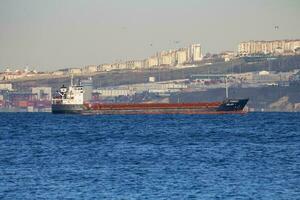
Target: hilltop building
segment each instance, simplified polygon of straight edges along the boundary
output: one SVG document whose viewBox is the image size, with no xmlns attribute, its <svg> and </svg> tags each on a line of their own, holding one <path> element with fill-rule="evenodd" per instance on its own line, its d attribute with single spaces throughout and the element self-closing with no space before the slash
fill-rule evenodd
<svg viewBox="0 0 300 200">
<path fill-rule="evenodd" d="M 193 62 L 201 61 L 203 58 L 202 54 L 201 45 L 199 44 L 192 44 L 189 49 L 190 51 L 189 53 L 190 57 L 190 61 Z"/>
<path fill-rule="evenodd" d="M 176 64 L 176 51 L 174 50 L 170 50 L 168 51 L 163 51 L 159 53 L 159 57 L 160 63 L 159 61 L 160 66 L 175 66 Z"/>
<path fill-rule="evenodd" d="M 226 62 L 233 60 L 235 57 L 235 53 L 232 51 L 225 51 L 221 53 L 220 52 L 220 57 Z"/>
<path fill-rule="evenodd" d="M 182 65 L 188 62 L 188 48 L 181 48 L 183 49 L 179 49 L 176 53 L 177 63 L 178 65 Z"/>
<path fill-rule="evenodd" d="M 159 66 L 159 61 L 158 56 L 153 56 L 149 58 L 148 59 L 148 67 L 150 68 Z"/>
<path fill-rule="evenodd" d="M 294 54 L 296 53 L 296 49 L 300 47 L 300 40 L 275 40 L 273 41 L 253 41 L 241 42 L 238 46 L 238 54 L 241 56 L 253 55 L 258 54 L 276 54 L 283 55 Z"/>
<path fill-rule="evenodd" d="M 142 60 L 131 60 L 123 62 L 118 62 L 111 64 L 103 64 L 96 67 L 93 66 L 92 70 L 95 71 L 101 71 L 122 70 L 126 69 L 131 70 L 145 69 L 161 67 L 173 67 L 177 65 L 182 65 L 194 63 L 201 61 L 203 58 L 202 54 L 201 45 L 199 44 L 193 44 L 186 48 L 181 48 L 177 50 L 173 50 L 163 51 L 159 52 L 152 56 L 146 59 Z M 87 67 L 85 67 L 84 70 L 87 70 Z"/>
<path fill-rule="evenodd" d="M 111 64 L 102 64 L 98 66 L 97 69 L 99 71 L 109 71 L 113 70 L 113 65 Z"/>
<path fill-rule="evenodd" d="M 88 65 L 83 68 L 82 72 L 87 73 L 92 73 L 97 72 L 97 65 Z"/>
<path fill-rule="evenodd" d="M 73 75 L 77 74 L 81 74 L 82 73 L 82 69 L 80 68 L 71 68 L 68 70 L 69 74 L 75 74 Z"/>
<path fill-rule="evenodd" d="M 9 91 L 13 91 L 12 84 L 10 83 L 1 83 L 0 86 L 0 92 L 2 90 Z"/>
</svg>

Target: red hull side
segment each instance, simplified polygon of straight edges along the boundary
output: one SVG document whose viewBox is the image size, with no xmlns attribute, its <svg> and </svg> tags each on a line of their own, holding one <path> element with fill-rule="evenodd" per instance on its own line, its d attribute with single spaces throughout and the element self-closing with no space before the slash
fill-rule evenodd
<svg viewBox="0 0 300 200">
<path fill-rule="evenodd" d="M 182 110 L 170 111 L 166 110 L 154 111 L 150 110 L 152 111 L 143 110 L 145 111 L 140 112 L 136 110 L 132 111 L 124 110 L 115 111 L 103 110 L 88 110 L 83 112 L 80 114 L 87 115 L 93 114 L 110 115 L 116 115 L 114 114 L 121 115 L 128 115 L 147 114 L 157 115 L 164 114 L 181 114 L 188 115 L 207 114 L 214 114 L 218 115 L 229 114 L 245 114 L 248 112 L 246 111 L 240 110 L 242 111 L 208 111 L 188 110 Z"/>
<path fill-rule="evenodd" d="M 89 110 L 139 110 L 160 109 L 206 109 L 217 108 L 223 103 L 221 102 L 202 102 L 198 103 L 175 103 L 171 104 L 167 103 L 152 103 L 146 104 L 148 103 L 130 104 L 94 104 L 88 105 L 90 104 L 85 104 L 85 107 Z"/>
<path fill-rule="evenodd" d="M 198 103 L 175 103 L 171 104 L 167 103 L 152 103 L 146 104 L 148 103 L 130 104 L 91 104 L 93 105 L 86 104 L 83 114 L 241 114 L 246 113 L 242 110 L 229 110 L 225 111 L 223 110 L 219 110 L 220 106 L 225 104 L 222 102 L 200 102 Z"/>
</svg>

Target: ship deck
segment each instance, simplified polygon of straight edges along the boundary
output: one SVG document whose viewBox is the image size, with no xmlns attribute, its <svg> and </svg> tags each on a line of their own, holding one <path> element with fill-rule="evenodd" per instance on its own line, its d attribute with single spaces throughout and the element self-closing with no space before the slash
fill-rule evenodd
<svg viewBox="0 0 300 200">
<path fill-rule="evenodd" d="M 199 103 L 150 103 L 124 104 L 98 104 L 100 103 L 94 104 L 85 104 L 85 107 L 89 110 L 132 110 L 130 109 L 138 110 L 159 109 L 196 109 L 211 108 L 215 108 L 219 107 L 222 103 L 223 102 L 201 102 Z"/>
</svg>

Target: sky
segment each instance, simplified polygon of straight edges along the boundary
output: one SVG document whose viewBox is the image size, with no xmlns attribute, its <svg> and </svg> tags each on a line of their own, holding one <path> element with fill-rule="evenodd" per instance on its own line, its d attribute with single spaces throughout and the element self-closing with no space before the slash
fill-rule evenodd
<svg viewBox="0 0 300 200">
<path fill-rule="evenodd" d="M 250 40 L 300 39 L 300 0 L 155 0 L 13 0 L 0 0 L 0 72 L 9 67 L 13 69 L 28 67 L 40 71 L 51 71 L 64 68 L 75 67 L 136 59 L 146 58 L 162 50 L 175 49 L 195 43 L 201 43 L 203 52 L 217 53 L 227 50 L 237 50 L 238 42 Z M 280 26 L 277 31 L 274 26 Z"/>
</svg>

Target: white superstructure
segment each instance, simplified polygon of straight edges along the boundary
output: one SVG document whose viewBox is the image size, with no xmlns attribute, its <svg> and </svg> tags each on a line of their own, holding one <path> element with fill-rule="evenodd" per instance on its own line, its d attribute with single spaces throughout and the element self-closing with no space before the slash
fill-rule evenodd
<svg viewBox="0 0 300 200">
<path fill-rule="evenodd" d="M 52 99 L 52 104 L 56 104 L 71 105 L 82 105 L 84 101 L 83 96 L 83 87 L 80 85 L 76 85 L 70 84 L 72 85 L 68 88 L 63 85 L 58 92 L 59 96 Z"/>
</svg>

